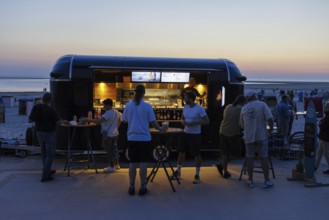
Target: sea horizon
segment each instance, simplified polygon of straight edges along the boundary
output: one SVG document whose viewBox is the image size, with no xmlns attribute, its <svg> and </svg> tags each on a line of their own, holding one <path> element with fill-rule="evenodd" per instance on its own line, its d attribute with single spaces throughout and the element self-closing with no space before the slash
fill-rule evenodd
<svg viewBox="0 0 329 220">
<path fill-rule="evenodd" d="M 314 89 L 319 88 L 323 90 L 329 90 L 329 80 L 311 80 L 303 79 L 295 80 L 289 79 L 285 80 L 281 79 L 254 79 L 252 78 L 244 82 L 246 88 L 259 89 L 268 89 L 273 88 L 285 87 L 296 90 L 302 89 L 310 90 Z M 0 77 L 0 93 L 13 92 L 18 92 L 22 93 L 27 92 L 39 92 L 50 91 L 50 87 L 49 82 L 50 78 L 44 77 L 17 77 L 19 76 L 11 77 Z"/>
<path fill-rule="evenodd" d="M 328 82 L 329 84 L 329 76 L 327 80 L 321 79 L 290 79 L 292 78 L 287 79 L 277 78 L 279 79 L 267 78 L 260 78 L 262 79 L 256 78 L 250 78 L 249 80 L 247 76 L 247 80 L 244 82 L 301 82 L 306 83 L 304 82 L 324 83 Z M 46 80 L 47 78 L 49 81 L 50 77 L 35 77 L 17 76 L 0 76 L 0 79 L 39 79 L 41 80 L 42 79 Z"/>
</svg>

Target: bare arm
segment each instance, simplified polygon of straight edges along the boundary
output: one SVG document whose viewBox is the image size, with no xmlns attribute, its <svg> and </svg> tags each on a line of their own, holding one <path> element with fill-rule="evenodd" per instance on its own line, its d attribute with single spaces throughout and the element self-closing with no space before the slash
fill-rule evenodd
<svg viewBox="0 0 329 220">
<path fill-rule="evenodd" d="M 269 134 L 272 135 L 273 129 L 273 119 L 271 118 L 267 120 L 267 122 L 269 126 Z"/>
<path fill-rule="evenodd" d="M 86 121 L 91 122 L 97 124 L 101 124 L 105 122 L 106 121 L 105 118 L 101 117 L 103 118 L 97 119 L 93 119 L 89 120 L 89 119 Z"/>
<path fill-rule="evenodd" d="M 157 121 L 152 121 L 150 122 L 152 126 L 153 127 L 158 130 L 161 131 L 165 131 L 166 129 L 158 124 Z"/>
<path fill-rule="evenodd" d="M 184 118 L 184 121 L 182 118 L 182 124 L 188 126 L 203 125 L 209 124 L 209 119 L 207 115 L 206 115 L 201 118 L 201 122 L 186 122 Z"/>
</svg>

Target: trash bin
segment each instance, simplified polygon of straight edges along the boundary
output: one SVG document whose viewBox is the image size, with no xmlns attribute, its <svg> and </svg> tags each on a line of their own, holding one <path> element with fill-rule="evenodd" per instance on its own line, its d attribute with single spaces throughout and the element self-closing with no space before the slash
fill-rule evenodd
<svg viewBox="0 0 329 220">
<path fill-rule="evenodd" d="M 28 117 L 31 113 L 32 109 L 34 105 L 34 101 L 27 101 L 26 104 L 26 114 Z"/>
<path fill-rule="evenodd" d="M 15 97 L 13 96 L 2 96 L 2 100 L 5 106 L 5 107 L 9 108 L 14 107 L 15 103 Z"/>
<path fill-rule="evenodd" d="M 4 113 L 0 113 L 0 123 L 5 123 L 5 114 Z"/>
<path fill-rule="evenodd" d="M 27 113 L 27 102 L 33 102 L 33 99 L 27 98 L 21 98 L 23 99 L 19 99 L 19 115 L 26 115 Z"/>
<path fill-rule="evenodd" d="M 0 123 L 5 123 L 5 106 L 3 102 L 2 98 L 0 98 Z"/>
</svg>

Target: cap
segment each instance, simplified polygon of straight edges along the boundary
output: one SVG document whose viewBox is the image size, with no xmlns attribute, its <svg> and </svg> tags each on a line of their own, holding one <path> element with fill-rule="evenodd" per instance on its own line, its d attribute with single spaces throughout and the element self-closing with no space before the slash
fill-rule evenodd
<svg viewBox="0 0 329 220">
<path fill-rule="evenodd" d="M 255 95 L 258 94 L 253 91 L 250 91 L 246 93 L 246 97 L 250 97 Z"/>
<path fill-rule="evenodd" d="M 329 112 L 329 102 L 326 102 L 324 107 L 324 111 L 327 112 Z"/>
<path fill-rule="evenodd" d="M 102 103 L 106 105 L 113 105 L 113 103 L 112 99 L 106 98 L 108 99 L 103 100 L 103 102 Z"/>
<path fill-rule="evenodd" d="M 141 85 L 137 85 L 134 91 L 137 92 L 145 94 L 145 86 L 140 84 Z"/>
</svg>

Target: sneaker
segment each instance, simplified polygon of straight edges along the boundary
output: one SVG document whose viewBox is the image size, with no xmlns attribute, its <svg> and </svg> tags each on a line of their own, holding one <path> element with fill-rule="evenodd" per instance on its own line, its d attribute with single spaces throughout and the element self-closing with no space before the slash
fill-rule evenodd
<svg viewBox="0 0 329 220">
<path fill-rule="evenodd" d="M 139 196 L 140 194 L 141 196 L 147 194 L 148 192 L 147 188 L 145 186 L 144 188 L 140 188 L 139 192 Z"/>
<path fill-rule="evenodd" d="M 323 170 L 323 174 L 329 174 L 329 169 L 324 171 Z"/>
<path fill-rule="evenodd" d="M 219 172 L 222 177 L 223 175 L 223 168 L 222 164 L 218 164 L 216 165 L 218 172 Z"/>
<path fill-rule="evenodd" d="M 181 172 L 179 172 L 176 170 L 177 171 L 173 171 L 175 172 L 170 176 L 171 180 L 174 180 L 176 176 L 178 179 L 181 179 Z"/>
<path fill-rule="evenodd" d="M 246 182 L 249 187 L 252 188 L 254 187 L 254 183 L 253 180 L 247 180 L 247 182 Z"/>
<path fill-rule="evenodd" d="M 226 179 L 231 177 L 231 174 L 227 172 L 228 173 L 224 173 L 223 178 L 225 178 Z"/>
<path fill-rule="evenodd" d="M 135 187 L 134 186 L 130 186 L 128 190 L 128 194 L 130 195 L 134 195 L 135 193 Z"/>
<path fill-rule="evenodd" d="M 115 171 L 116 169 L 110 166 L 105 168 L 104 169 L 105 174 L 106 173 L 110 173 Z"/>
<path fill-rule="evenodd" d="M 115 170 L 120 170 L 120 168 L 121 168 L 119 164 L 118 164 L 114 166 Z"/>
<path fill-rule="evenodd" d="M 50 177 L 45 177 L 41 179 L 41 182 L 48 182 L 53 180 L 53 177 L 49 176 Z"/>
<path fill-rule="evenodd" d="M 193 184 L 197 184 L 201 183 L 200 176 L 199 175 L 195 175 L 193 182 Z"/>
<path fill-rule="evenodd" d="M 56 170 L 51 170 L 49 174 L 50 177 L 54 175 L 55 173 L 56 175 Z"/>
<path fill-rule="evenodd" d="M 266 180 L 263 185 L 263 188 L 270 188 L 274 185 L 273 184 L 270 180 Z"/>
</svg>

